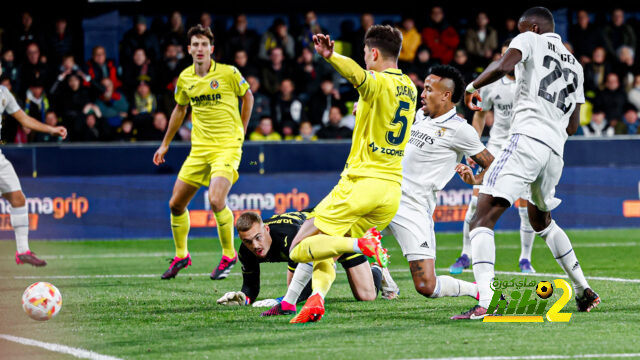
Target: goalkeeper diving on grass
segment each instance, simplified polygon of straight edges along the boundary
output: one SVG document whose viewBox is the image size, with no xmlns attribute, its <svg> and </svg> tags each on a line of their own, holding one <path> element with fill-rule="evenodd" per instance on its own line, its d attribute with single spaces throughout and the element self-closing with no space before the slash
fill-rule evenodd
<svg viewBox="0 0 640 360">
<path fill-rule="evenodd" d="M 227 292 L 216 302 L 221 305 L 272 305 L 271 309 L 262 313 L 260 316 L 291 315 L 296 313 L 296 303 L 304 301 L 311 295 L 312 263 L 295 263 L 289 257 L 289 248 L 304 221 L 313 217 L 313 211 L 302 211 L 276 215 L 264 221 L 255 212 L 246 212 L 239 217 L 236 223 L 236 228 L 242 243 L 238 252 L 243 274 L 243 285 L 240 291 Z M 337 261 L 341 264 L 345 271 L 354 296 L 359 301 L 373 301 L 381 290 L 384 298 L 391 299 L 396 297 L 399 291 L 387 269 L 383 269 L 376 264 L 370 266 L 365 255 L 352 253 L 342 255 Z M 287 279 L 288 290 L 280 302 L 273 299 L 256 302 L 260 289 L 260 264 L 266 262 L 288 262 Z"/>
</svg>

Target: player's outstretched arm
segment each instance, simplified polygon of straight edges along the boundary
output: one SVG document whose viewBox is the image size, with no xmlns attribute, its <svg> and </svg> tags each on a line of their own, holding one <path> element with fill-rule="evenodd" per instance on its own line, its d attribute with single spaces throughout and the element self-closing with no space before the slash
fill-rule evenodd
<svg viewBox="0 0 640 360">
<path fill-rule="evenodd" d="M 162 143 L 155 153 L 153 159 L 154 165 L 159 165 L 165 162 L 164 157 L 168 150 L 170 143 L 181 126 L 187 111 L 187 105 L 183 105 L 177 104 L 174 109 L 171 115 L 169 123 Z"/>
<path fill-rule="evenodd" d="M 61 137 L 62 139 L 66 138 L 67 134 L 67 129 L 62 126 L 57 126 L 53 127 L 49 125 L 43 123 L 29 116 L 22 110 L 18 110 L 16 113 L 11 114 L 21 125 L 32 130 L 57 136 Z"/>
<path fill-rule="evenodd" d="M 251 116 L 254 103 L 254 97 L 251 90 L 247 90 L 242 98 L 241 118 L 243 125 L 245 134 L 247 133 L 247 129 L 249 121 Z"/>
<path fill-rule="evenodd" d="M 329 35 L 318 34 L 313 36 L 314 46 L 317 52 L 324 58 L 344 77 L 354 86 L 358 86 L 362 84 L 366 77 L 366 71 L 351 59 L 334 52 L 334 41 L 330 39 Z"/>
<path fill-rule="evenodd" d="M 510 48 L 499 60 L 491 63 L 474 81 L 469 84 L 465 93 L 465 103 L 471 110 L 478 111 L 482 109 L 473 103 L 473 98 L 481 100 L 480 96 L 477 90 L 500 79 L 514 70 L 516 65 L 522 58 L 522 54 L 519 49 Z"/>
<path fill-rule="evenodd" d="M 485 111 L 481 110 L 474 112 L 474 113 L 472 121 L 472 125 L 478 134 L 479 137 L 481 137 L 485 126 L 485 120 L 487 112 Z"/>
<path fill-rule="evenodd" d="M 575 108 L 573 112 L 570 117 L 570 119 L 568 125 L 566 129 L 567 134 L 570 136 L 574 135 L 577 131 L 580 124 L 580 109 L 582 104 L 578 103 L 577 103 Z"/>
</svg>

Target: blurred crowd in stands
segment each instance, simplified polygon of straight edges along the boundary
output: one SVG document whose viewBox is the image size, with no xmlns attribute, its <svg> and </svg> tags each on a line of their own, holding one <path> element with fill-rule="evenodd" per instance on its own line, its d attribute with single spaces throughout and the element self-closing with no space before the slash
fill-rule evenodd
<svg viewBox="0 0 640 360">
<path fill-rule="evenodd" d="M 69 19 L 59 17 L 52 22 L 38 22 L 27 12 L 21 14 L 21 26 L 2 29 L 0 84 L 10 89 L 30 116 L 52 125 L 61 124 L 69 129 L 69 142 L 96 141 L 161 141 L 175 103 L 173 95 L 178 74 L 192 62 L 187 50 L 187 27 L 197 24 L 212 26 L 212 16 L 206 12 L 188 23 L 183 15 L 175 10 L 165 22 L 139 16 L 120 41 L 118 59 L 98 45 L 92 49 L 90 58 L 84 59 L 83 39 L 70 30 Z M 324 32 L 314 12 L 309 10 L 297 25 L 277 17 L 269 30 L 261 34 L 256 32 L 243 14 L 237 15 L 230 29 L 215 29 L 215 60 L 237 66 L 248 82 L 256 99 L 247 134 L 247 140 L 283 140 L 350 139 L 355 119 L 351 112 L 358 93 L 314 52 L 312 38 L 313 33 Z M 567 46 L 584 66 L 586 103 L 582 109 L 580 134 L 587 136 L 612 136 L 616 134 L 639 134 L 640 84 L 640 63 L 635 58 L 640 32 L 640 22 L 632 18 L 626 20 L 623 9 L 614 9 L 603 21 L 595 22 L 586 10 L 572 11 Z M 465 28 L 452 26 L 441 7 L 437 6 L 420 18 L 404 17 L 396 25 L 404 35 L 399 67 L 412 78 L 420 92 L 429 68 L 435 64 L 449 64 L 459 69 L 467 82 L 471 81 L 492 61 L 500 57 L 501 44 L 518 34 L 516 17 L 493 25 L 489 14 L 480 11 Z M 336 51 L 351 57 L 363 65 L 363 40 L 366 30 L 377 21 L 373 14 L 364 13 L 356 30 L 344 29 L 336 42 Z M 5 113 L 3 117 L 2 140 L 6 143 L 58 142 L 62 139 L 30 132 Z M 191 124 L 189 115 L 178 133 L 178 140 L 189 141 Z M 459 104 L 459 110 L 470 122 L 473 115 Z M 488 116 L 486 134 L 493 121 Z"/>
</svg>

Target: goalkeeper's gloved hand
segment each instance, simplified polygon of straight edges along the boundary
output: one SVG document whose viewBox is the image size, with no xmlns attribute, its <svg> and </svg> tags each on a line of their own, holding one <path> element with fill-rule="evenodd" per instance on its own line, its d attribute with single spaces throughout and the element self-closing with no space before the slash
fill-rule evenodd
<svg viewBox="0 0 640 360">
<path fill-rule="evenodd" d="M 280 303 L 281 302 L 281 298 L 277 299 L 266 299 L 255 302 L 252 306 L 255 307 L 266 307 L 270 308 Z"/>
<path fill-rule="evenodd" d="M 218 305 L 236 306 L 241 305 L 239 306 L 248 305 L 249 300 L 246 296 L 242 291 L 234 292 L 226 292 L 221 298 L 217 300 Z"/>
</svg>

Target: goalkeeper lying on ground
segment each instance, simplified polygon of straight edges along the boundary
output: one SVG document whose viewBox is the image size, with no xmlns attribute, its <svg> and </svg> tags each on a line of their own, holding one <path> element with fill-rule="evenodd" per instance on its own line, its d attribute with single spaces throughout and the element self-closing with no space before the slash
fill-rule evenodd
<svg viewBox="0 0 640 360">
<path fill-rule="evenodd" d="M 260 290 L 260 262 L 288 262 L 287 282 L 288 290 L 281 302 L 271 300 L 273 307 L 261 315 L 263 316 L 296 314 L 296 303 L 303 301 L 310 295 L 310 282 L 312 274 L 312 264 L 303 263 L 298 265 L 289 258 L 289 248 L 300 227 L 306 219 L 313 216 L 312 212 L 301 211 L 276 215 L 263 222 L 259 215 L 253 212 L 248 212 L 241 215 L 236 222 L 236 227 L 242 242 L 239 251 L 239 259 L 242 264 L 243 278 L 243 283 L 241 291 L 227 293 L 216 302 L 222 305 L 247 305 L 255 302 Z M 354 296 L 359 301 L 370 301 L 375 299 L 381 287 L 383 292 L 382 296 L 389 299 L 395 298 L 399 291 L 387 269 L 382 269 L 376 265 L 370 266 L 366 257 L 361 254 L 346 254 L 338 259 L 345 270 Z"/>
</svg>

